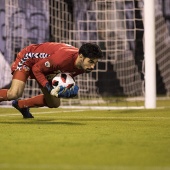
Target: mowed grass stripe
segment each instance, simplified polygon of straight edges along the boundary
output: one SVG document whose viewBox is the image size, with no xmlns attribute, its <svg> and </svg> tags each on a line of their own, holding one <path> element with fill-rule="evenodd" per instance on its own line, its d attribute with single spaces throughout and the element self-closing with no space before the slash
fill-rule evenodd
<svg viewBox="0 0 170 170">
<path fill-rule="evenodd" d="M 47 165 L 49 164 L 40 164 L 42 165 L 36 164 L 31 164 L 33 165 L 27 164 L 22 164 L 18 165 L 18 164 L 12 166 L 9 164 L 0 164 L 0 168 L 5 169 L 10 167 L 11 168 L 13 169 L 11 170 L 21 170 L 19 169 L 23 170 L 23 167 L 30 170 L 38 168 L 38 169 L 41 168 L 42 170 L 46 169 L 51 170 L 70 170 L 70 165 L 65 165 L 51 164 Z M 170 168 L 170 167 L 163 167 L 165 168 L 159 167 L 151 167 L 139 168 L 137 165 L 136 167 L 120 166 L 118 167 L 117 165 L 116 167 L 112 166 L 93 166 L 84 165 L 80 166 L 74 166 L 75 168 L 75 170 L 169 170 Z"/>
<path fill-rule="evenodd" d="M 34 170 L 45 170 L 49 169 L 64 170 L 131 170 L 166 170 L 170 169 L 170 119 L 170 109 L 139 110 L 109 111 L 99 111 L 81 110 L 83 111 L 56 109 L 33 109 L 32 112 L 35 116 L 35 119 L 22 119 L 22 116 L 14 109 L 0 109 L 0 115 L 10 115 L 17 114 L 21 116 L 4 116 L 0 117 L 0 145 L 0 169 L 7 170 L 27 169 Z"/>
<path fill-rule="evenodd" d="M 124 117 L 107 117 L 99 116 L 101 117 L 96 116 L 96 117 L 91 116 L 87 117 L 86 115 L 86 117 L 78 116 L 75 117 L 71 116 L 71 118 L 68 114 L 68 117 L 61 117 L 58 115 L 60 117 L 58 117 L 61 121 L 63 118 L 63 120 L 67 119 L 68 120 L 81 120 L 79 121 L 83 120 L 81 121 L 86 120 L 104 120 L 102 121 L 107 120 L 109 120 L 122 119 L 122 120 L 127 119 L 129 120 L 132 119 L 130 120 L 135 119 L 142 119 L 140 120 L 149 119 L 155 120 L 158 119 L 170 119 L 170 117 L 139 117 L 141 116 L 137 117 L 126 117 L 128 116 Z M 46 117 L 49 117 L 49 114 L 56 114 L 56 112 L 36 112 L 38 113 L 33 113 L 33 115 L 38 115 L 45 114 Z M 1 114 L 0 117 L 5 117 L 18 116 L 22 116 L 19 114 Z M 66 112 L 71 113 L 68 111 L 64 111 L 60 112 L 57 112 L 57 114 L 64 113 L 68 113 Z M 75 112 L 79 112 L 81 111 L 77 111 Z M 44 115 L 43 116 L 44 118 Z"/>
</svg>

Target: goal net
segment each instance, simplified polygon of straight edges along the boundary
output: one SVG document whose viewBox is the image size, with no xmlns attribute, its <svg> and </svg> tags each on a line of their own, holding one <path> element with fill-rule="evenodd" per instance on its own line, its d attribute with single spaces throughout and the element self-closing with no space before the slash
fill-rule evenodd
<svg viewBox="0 0 170 170">
<path fill-rule="evenodd" d="M 100 105 L 131 106 L 128 101 L 134 101 L 133 106 L 139 106 L 144 105 L 143 101 L 144 97 L 144 47 L 143 42 L 144 36 L 143 13 L 143 0 L 83 0 L 33 0 L 29 1 L 15 0 L 0 0 L 1 8 L 6 9 L 1 11 L 0 16 L 4 15 L 4 21 L 0 20 L 4 26 L 6 40 L 4 41 L 5 47 L 1 51 L 4 55 L 6 59 L 10 64 L 14 61 L 14 57 L 23 47 L 32 43 L 38 43 L 48 41 L 64 42 L 79 47 L 86 42 L 90 42 L 97 43 L 103 51 L 104 57 L 96 66 L 96 70 L 89 74 L 80 75 L 76 78 L 76 82 L 80 88 L 78 98 L 66 100 L 62 100 L 62 105 Z M 170 9 L 166 2 L 157 0 L 155 5 L 156 17 L 156 52 L 157 74 L 157 94 L 165 96 L 170 96 L 170 61 L 169 52 L 170 30 L 168 17 L 170 16 Z M 28 80 L 23 96 L 23 98 L 34 96 L 41 92 L 35 80 Z M 6 72 L 5 75 L 10 74 Z M 164 12 L 162 10 L 164 6 Z"/>
</svg>

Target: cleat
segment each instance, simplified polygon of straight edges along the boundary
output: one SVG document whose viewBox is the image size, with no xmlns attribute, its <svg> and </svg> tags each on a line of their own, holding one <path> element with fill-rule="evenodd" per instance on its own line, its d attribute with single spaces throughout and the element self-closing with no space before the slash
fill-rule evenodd
<svg viewBox="0 0 170 170">
<path fill-rule="evenodd" d="M 21 111 L 21 113 L 23 116 L 23 118 L 34 118 L 30 112 L 29 113 L 29 108 L 20 108 L 18 105 L 18 100 L 14 100 L 13 102 L 12 100 L 12 106 L 18 110 L 20 113 Z"/>
</svg>

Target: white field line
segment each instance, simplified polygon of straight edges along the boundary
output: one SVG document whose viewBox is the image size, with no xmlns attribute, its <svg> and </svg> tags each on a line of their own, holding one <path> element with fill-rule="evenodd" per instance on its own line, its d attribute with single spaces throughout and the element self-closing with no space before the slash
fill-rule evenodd
<svg viewBox="0 0 170 170">
<path fill-rule="evenodd" d="M 69 116 L 65 117 L 61 117 L 58 119 L 71 119 L 69 120 L 78 119 L 92 119 L 103 120 L 124 119 L 141 119 L 139 120 L 148 119 L 153 119 L 151 120 L 159 119 L 163 119 L 165 120 L 170 119 L 170 117 L 148 117 L 134 116 L 136 117 L 132 116 L 133 117 L 127 116 L 129 117 L 125 116 L 114 116 L 110 117 L 100 116 L 101 117 L 97 116 L 71 116 L 71 114 L 69 118 Z M 72 111 L 72 110 L 70 111 L 56 111 L 40 112 L 32 112 L 33 115 L 37 115 L 46 114 L 44 115 L 49 116 L 48 114 L 57 114 L 61 113 L 74 112 L 81 112 L 86 110 L 78 110 Z M 4 117 L 17 116 L 23 116 L 19 113 L 17 114 L 0 114 L 0 117 Z"/>
<path fill-rule="evenodd" d="M 56 114 L 61 113 L 74 112 L 81 112 L 86 110 L 74 110 L 76 111 L 70 110 L 66 110 L 68 111 L 55 111 L 41 112 L 30 112 L 34 115 L 39 114 L 48 114 L 46 115 L 51 114 Z M 4 117 L 13 116 L 21 116 L 21 113 L 18 112 L 18 114 L 0 114 L 0 117 Z"/>
<path fill-rule="evenodd" d="M 118 107 L 114 106 L 116 107 L 112 106 L 62 106 L 59 108 L 68 109 L 81 109 L 96 110 L 117 110 L 132 109 L 144 109 L 144 106 L 134 107 L 127 107 L 129 106 L 125 107 Z"/>
<path fill-rule="evenodd" d="M 81 109 L 96 110 L 117 110 L 132 109 L 145 109 L 145 107 L 143 106 L 124 106 L 126 107 L 122 106 L 61 106 L 58 108 L 65 109 Z M 12 106 L 6 105 L 0 105 L 0 108 L 13 108 Z"/>
<path fill-rule="evenodd" d="M 65 109 L 71 109 L 73 110 L 61 111 L 56 111 L 40 112 L 32 112 L 34 116 L 34 114 L 39 114 L 54 113 L 72 112 L 77 112 L 91 110 L 89 111 L 102 110 L 118 110 L 133 109 L 144 109 L 144 107 L 143 106 L 139 107 L 119 107 L 103 106 L 61 106 L 58 108 Z M 9 116 L 19 116 L 22 114 L 18 113 L 20 114 L 0 114 L 0 117 Z M 11 106 L 0 106 L 0 108 L 14 108 Z"/>
<path fill-rule="evenodd" d="M 59 109 L 73 109 L 77 110 L 77 109 L 92 110 L 129 110 L 133 109 L 131 110 L 140 109 L 145 109 L 145 107 L 143 106 L 60 106 Z M 0 108 L 13 108 L 12 106 L 6 105 L 0 105 Z M 159 109 L 170 108 L 170 107 L 158 107 L 155 109 Z M 46 108 L 48 107 L 43 107 Z"/>
</svg>

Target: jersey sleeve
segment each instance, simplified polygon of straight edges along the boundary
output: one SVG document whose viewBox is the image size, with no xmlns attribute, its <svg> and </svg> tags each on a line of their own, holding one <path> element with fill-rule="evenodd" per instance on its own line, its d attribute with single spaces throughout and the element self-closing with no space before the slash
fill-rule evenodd
<svg viewBox="0 0 170 170">
<path fill-rule="evenodd" d="M 32 67 L 32 71 L 35 77 L 39 84 L 43 87 L 45 87 L 45 86 L 48 81 L 46 78 L 46 75 L 51 74 L 59 70 L 62 72 L 64 72 L 69 69 L 71 71 L 74 66 L 74 62 L 75 62 L 72 57 L 74 53 L 77 53 L 77 49 L 76 51 L 71 49 L 67 50 L 62 49 L 60 50 L 59 50 L 45 59 L 43 59 L 38 62 Z"/>
<path fill-rule="evenodd" d="M 50 60 L 47 58 L 42 60 L 41 60 L 35 64 L 33 65 L 32 69 L 33 75 L 34 73 L 35 78 L 39 84 L 43 87 L 45 87 L 45 86 L 48 81 L 46 78 L 46 75 L 53 73 L 54 71 L 53 72 L 54 68 L 53 65 L 52 65 Z"/>
</svg>

